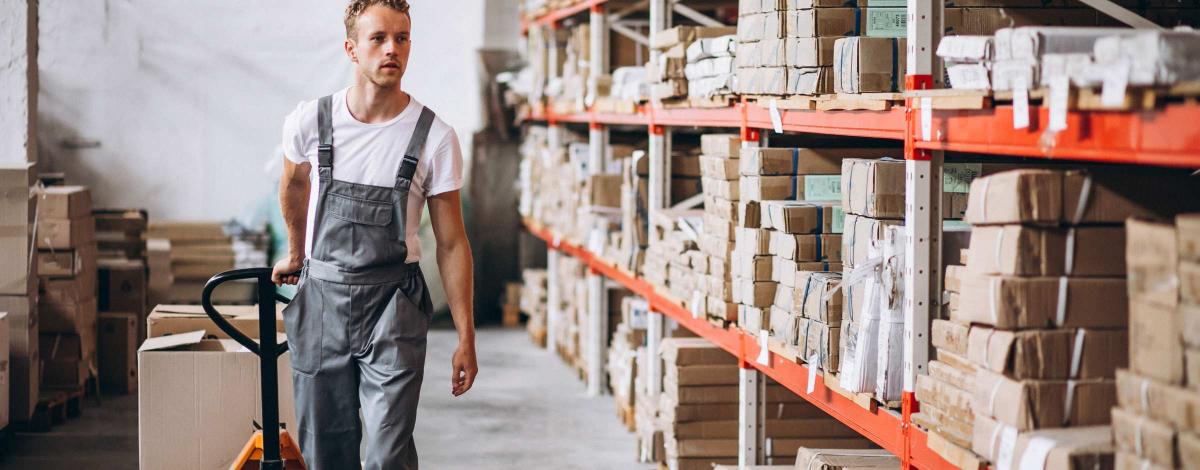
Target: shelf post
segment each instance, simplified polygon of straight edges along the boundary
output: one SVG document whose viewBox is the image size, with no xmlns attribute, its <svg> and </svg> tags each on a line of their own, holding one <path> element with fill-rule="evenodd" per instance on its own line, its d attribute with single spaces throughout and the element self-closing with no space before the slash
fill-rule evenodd
<svg viewBox="0 0 1200 470">
<path fill-rule="evenodd" d="M 606 283 L 602 275 L 593 271 L 589 270 L 586 280 L 587 284 L 589 329 L 587 341 L 588 345 L 587 351 L 588 357 L 587 391 L 589 396 L 599 396 L 605 394 L 606 376 L 604 372 L 605 353 L 608 342 L 608 313 Z"/>
<path fill-rule="evenodd" d="M 739 371 L 739 428 L 738 437 L 739 443 L 738 462 L 739 468 L 755 465 L 759 465 L 764 462 L 765 438 L 764 434 L 765 414 L 765 376 L 750 364 L 741 361 Z"/>
<path fill-rule="evenodd" d="M 547 290 L 546 349 L 552 352 L 555 351 L 556 339 L 555 334 L 560 315 L 561 295 L 559 284 L 559 261 L 560 254 L 555 247 L 550 246 L 548 250 L 547 259 Z"/>
<path fill-rule="evenodd" d="M 662 387 L 663 363 L 659 356 L 659 351 L 661 347 L 661 341 L 664 335 L 664 317 L 662 313 L 654 309 L 649 303 L 647 298 L 647 306 L 647 374 L 649 379 L 645 385 L 647 389 L 646 391 L 651 403 L 657 404 Z"/>
</svg>

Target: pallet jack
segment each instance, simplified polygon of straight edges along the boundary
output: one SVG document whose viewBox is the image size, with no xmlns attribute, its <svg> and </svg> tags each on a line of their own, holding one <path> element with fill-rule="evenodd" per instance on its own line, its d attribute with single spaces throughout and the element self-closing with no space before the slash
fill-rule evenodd
<svg viewBox="0 0 1200 470">
<path fill-rule="evenodd" d="M 249 268 L 227 271 L 213 276 L 204 287 L 201 300 L 203 308 L 215 324 L 231 338 L 260 357 L 260 385 L 262 409 L 261 414 L 263 422 L 261 428 L 255 431 L 229 468 L 231 470 L 307 470 L 298 446 L 279 422 L 278 371 L 278 357 L 288 350 L 288 343 L 277 343 L 275 301 L 289 303 L 289 299 L 277 292 L 271 280 L 272 268 Z M 255 341 L 232 326 L 212 305 L 211 293 L 224 282 L 256 279 L 259 320 L 259 342 Z"/>
</svg>

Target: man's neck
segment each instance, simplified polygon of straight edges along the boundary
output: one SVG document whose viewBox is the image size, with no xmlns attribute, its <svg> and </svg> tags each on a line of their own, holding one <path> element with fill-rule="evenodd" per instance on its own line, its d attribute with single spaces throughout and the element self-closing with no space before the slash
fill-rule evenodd
<svg viewBox="0 0 1200 470">
<path fill-rule="evenodd" d="M 401 90 L 399 85 L 385 88 L 366 81 L 366 83 L 357 83 L 347 91 L 347 100 L 348 110 L 355 119 L 364 123 L 374 123 L 385 122 L 396 117 L 407 107 L 411 100 L 410 96 Z"/>
</svg>

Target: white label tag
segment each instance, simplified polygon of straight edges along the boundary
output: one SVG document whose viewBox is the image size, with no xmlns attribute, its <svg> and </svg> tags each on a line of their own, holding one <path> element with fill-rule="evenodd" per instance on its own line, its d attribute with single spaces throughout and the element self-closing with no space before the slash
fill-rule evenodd
<svg viewBox="0 0 1200 470">
<path fill-rule="evenodd" d="M 928 97 L 924 97 L 920 99 L 920 119 L 922 140 L 927 141 L 932 141 L 932 98 Z"/>
<path fill-rule="evenodd" d="M 690 305 L 693 318 L 703 318 L 705 309 L 700 306 L 704 300 L 704 297 L 701 291 L 694 289 Z"/>
<path fill-rule="evenodd" d="M 561 235 L 557 233 L 553 235 L 552 240 L 552 245 L 555 249 L 556 248 L 560 247 L 561 243 Z"/>
<path fill-rule="evenodd" d="M 1052 78 L 1049 84 L 1049 123 L 1047 129 L 1052 132 L 1062 131 L 1067 129 L 1067 121 L 1069 94 L 1069 83 L 1067 75 L 1057 76 Z"/>
<path fill-rule="evenodd" d="M 996 470 L 1017 470 L 1012 467 L 1012 462 L 1014 455 L 1014 449 L 1017 438 L 1017 431 L 1014 427 L 1004 426 L 1001 432 L 999 445 L 997 451 L 996 466 Z"/>
<path fill-rule="evenodd" d="M 1130 70 L 1130 65 L 1127 60 L 1122 59 L 1104 74 L 1102 89 L 1101 102 L 1102 106 L 1112 108 L 1118 108 L 1124 105 L 1126 92 Z"/>
<path fill-rule="evenodd" d="M 769 112 L 774 132 L 779 133 L 783 133 L 783 126 L 781 114 L 777 104 L 777 100 L 771 99 L 769 103 Z"/>
<path fill-rule="evenodd" d="M 1013 89 L 1013 129 L 1024 129 L 1029 127 L 1029 99 L 1028 88 L 1024 81 L 1017 82 Z"/>
<path fill-rule="evenodd" d="M 767 330 L 760 330 L 758 336 L 758 343 L 760 348 L 760 352 L 756 359 L 756 363 L 766 366 L 770 366 L 770 359 L 769 338 Z"/>
<path fill-rule="evenodd" d="M 815 390 L 815 382 L 819 369 L 819 363 L 820 359 L 819 354 L 812 354 L 807 361 L 808 372 L 807 376 L 806 393 L 811 395 Z"/>
</svg>

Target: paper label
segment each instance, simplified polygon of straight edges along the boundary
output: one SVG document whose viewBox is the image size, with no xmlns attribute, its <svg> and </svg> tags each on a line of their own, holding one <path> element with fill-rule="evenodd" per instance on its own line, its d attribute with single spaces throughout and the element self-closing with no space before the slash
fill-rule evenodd
<svg viewBox="0 0 1200 470">
<path fill-rule="evenodd" d="M 844 232 L 845 212 L 841 206 L 835 206 L 832 212 L 831 233 L 840 234 Z"/>
<path fill-rule="evenodd" d="M 1025 129 L 1029 127 L 1029 99 L 1028 88 L 1025 81 L 1021 80 L 1014 84 L 1013 93 L 1013 129 Z"/>
<path fill-rule="evenodd" d="M 773 99 L 769 101 L 769 112 L 773 128 L 776 133 L 783 133 L 783 127 L 781 114 L 777 104 L 777 100 Z"/>
<path fill-rule="evenodd" d="M 1124 105 L 1130 70 L 1130 65 L 1127 59 L 1122 59 L 1106 71 L 1103 79 L 1101 101 L 1103 107 L 1118 108 Z"/>
<path fill-rule="evenodd" d="M 1068 77 L 1066 75 L 1053 77 L 1049 83 L 1050 87 L 1048 100 L 1049 102 L 1049 123 L 1047 129 L 1052 132 L 1062 131 L 1067 129 L 1067 119 L 1069 95 L 1069 84 Z"/>
<path fill-rule="evenodd" d="M 769 338 L 767 330 L 760 330 L 758 336 L 758 342 L 760 349 L 759 355 L 755 358 L 757 363 L 766 366 L 770 366 L 770 359 Z"/>
<path fill-rule="evenodd" d="M 819 363 L 820 359 L 818 354 L 813 354 L 807 359 L 808 366 L 808 370 L 806 388 L 806 394 L 812 394 L 815 390 L 815 382 L 819 369 Z"/>
<path fill-rule="evenodd" d="M 804 178 L 804 199 L 810 201 L 840 201 L 842 197 L 841 190 L 841 175 L 806 175 Z"/>
<path fill-rule="evenodd" d="M 920 120 L 922 141 L 932 141 L 932 98 L 928 97 L 924 97 L 920 99 Z"/>
<path fill-rule="evenodd" d="M 982 171 L 982 164 L 946 164 L 943 168 L 943 191 L 950 193 L 969 193 L 970 185 L 973 180 L 979 177 Z"/>
<path fill-rule="evenodd" d="M 693 318 L 703 318 L 705 313 L 701 305 L 704 300 L 703 292 L 694 289 L 690 305 L 690 308 Z"/>
</svg>

